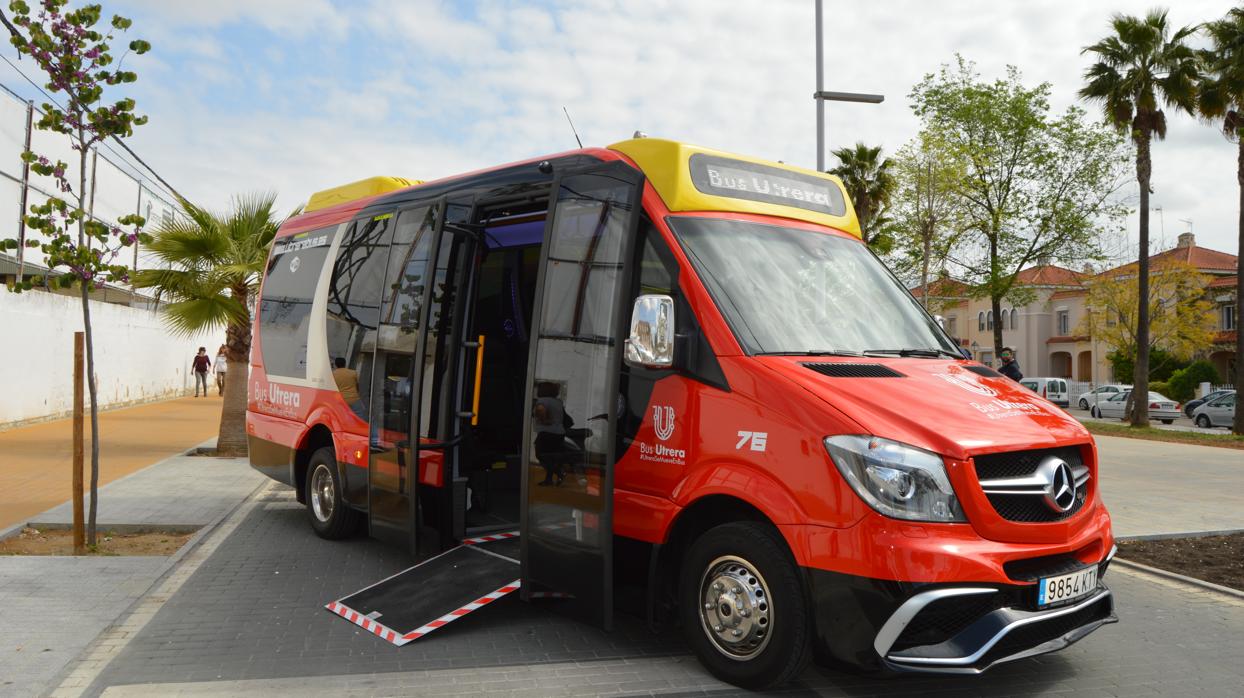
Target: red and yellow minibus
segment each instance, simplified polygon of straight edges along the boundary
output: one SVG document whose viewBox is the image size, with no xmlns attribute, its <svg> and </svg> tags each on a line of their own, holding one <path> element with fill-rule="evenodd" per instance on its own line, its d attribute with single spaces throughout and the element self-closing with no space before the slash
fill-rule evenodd
<svg viewBox="0 0 1244 698">
<path fill-rule="evenodd" d="M 303 212 L 284 223 L 272 248 L 256 313 L 247 422 L 252 466 L 295 489 L 317 534 L 342 539 L 360 526 L 422 558 L 448 550 L 467 537 L 520 529 L 522 596 L 558 595 L 598 625 L 612 624 L 616 586 L 645 588 L 637 615 L 678 622 L 690 647 L 713 674 L 744 687 L 772 686 L 793 678 L 809 659 L 894 672 L 978 673 L 996 664 L 1062 648 L 1117 618 L 1102 576 L 1115 550 L 1109 516 L 1099 495 L 1097 450 L 1087 430 L 1057 407 L 983 365 L 972 362 L 866 246 L 840 180 L 818 171 L 642 136 L 425 183 L 379 177 L 314 195 Z"/>
</svg>

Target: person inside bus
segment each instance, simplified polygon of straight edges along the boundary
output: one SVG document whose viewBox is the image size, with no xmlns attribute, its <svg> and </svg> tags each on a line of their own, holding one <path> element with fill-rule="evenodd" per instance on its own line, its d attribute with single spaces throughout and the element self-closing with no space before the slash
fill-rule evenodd
<svg viewBox="0 0 1244 698">
<path fill-rule="evenodd" d="M 555 382 L 539 381 L 535 386 L 537 396 L 533 408 L 533 420 L 535 435 L 535 449 L 537 458 L 545 470 L 545 478 L 537 484 L 544 486 L 555 484 L 560 486 L 565 478 L 564 469 L 565 410 L 563 401 L 558 397 L 559 387 Z"/>
<path fill-rule="evenodd" d="M 359 392 L 358 377 L 357 371 L 347 367 L 345 357 L 335 357 L 334 362 L 334 367 L 332 375 L 342 397 L 353 412 L 362 420 L 366 420 L 365 407 Z"/>
</svg>

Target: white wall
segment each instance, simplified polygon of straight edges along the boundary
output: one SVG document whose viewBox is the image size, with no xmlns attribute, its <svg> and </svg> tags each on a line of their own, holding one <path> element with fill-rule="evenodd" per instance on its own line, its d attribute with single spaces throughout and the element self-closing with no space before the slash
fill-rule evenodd
<svg viewBox="0 0 1244 698">
<path fill-rule="evenodd" d="M 80 298 L 37 291 L 15 294 L 0 286 L 0 425 L 66 414 L 72 411 L 73 332 L 83 329 Z M 206 346 L 211 357 L 224 341 L 224 329 L 190 338 L 173 338 L 158 312 L 109 303 L 91 302 L 91 311 L 100 406 L 119 405 L 175 395 L 194 387 L 189 367 L 197 347 Z"/>
</svg>

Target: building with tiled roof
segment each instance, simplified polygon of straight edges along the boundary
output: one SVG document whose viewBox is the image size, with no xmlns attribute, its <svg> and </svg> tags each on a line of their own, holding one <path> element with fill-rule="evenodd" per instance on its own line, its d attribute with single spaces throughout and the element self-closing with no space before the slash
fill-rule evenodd
<svg viewBox="0 0 1244 698">
<path fill-rule="evenodd" d="M 947 277 L 929 283 L 929 309 L 943 318 L 944 326 L 979 362 L 994 365 L 993 329 L 996 323 L 1002 324 L 1004 345 L 1014 349 L 1023 372 L 1029 376 L 1060 377 L 1087 383 L 1130 382 L 1130 376 L 1115 377 L 1107 357 L 1113 349 L 1090 336 L 1079 334 L 1086 312 L 1087 290 L 1083 284 L 1094 275 L 1092 270 L 1078 271 L 1052 264 L 1039 264 L 1020 271 L 1016 282 L 1033 292 L 1036 298 L 1025 306 L 1003 307 L 999 318 L 995 319 L 988 298 L 971 298 L 967 284 Z M 1206 289 L 1216 304 L 1217 332 L 1213 346 L 1206 347 L 1205 354 L 1225 380 L 1235 368 L 1235 287 L 1237 256 L 1198 246 L 1192 233 L 1184 233 L 1174 248 L 1151 255 L 1151 271 L 1158 272 L 1164 265 L 1174 262 L 1189 263 L 1212 278 Z M 1134 275 L 1138 264 L 1134 262 L 1099 272 L 1105 275 Z M 916 299 L 922 298 L 920 286 L 911 290 Z"/>
</svg>

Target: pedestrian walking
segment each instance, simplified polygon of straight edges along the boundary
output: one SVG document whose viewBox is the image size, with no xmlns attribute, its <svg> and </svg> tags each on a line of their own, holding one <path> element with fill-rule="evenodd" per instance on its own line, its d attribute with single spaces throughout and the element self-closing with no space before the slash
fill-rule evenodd
<svg viewBox="0 0 1244 698">
<path fill-rule="evenodd" d="M 221 345 L 213 363 L 213 369 L 218 389 L 218 395 L 223 396 L 227 369 L 228 364 L 225 345 Z"/>
<path fill-rule="evenodd" d="M 205 347 L 199 347 L 197 353 L 192 362 L 192 367 L 195 377 L 195 397 L 199 397 L 199 391 L 201 386 L 203 396 L 207 396 L 207 376 L 212 364 L 211 359 L 207 356 Z"/>
<path fill-rule="evenodd" d="M 1024 377 L 1015 358 L 1013 349 L 1005 346 L 999 354 L 1002 364 L 998 369 L 1001 374 L 1017 382 Z"/>
</svg>

